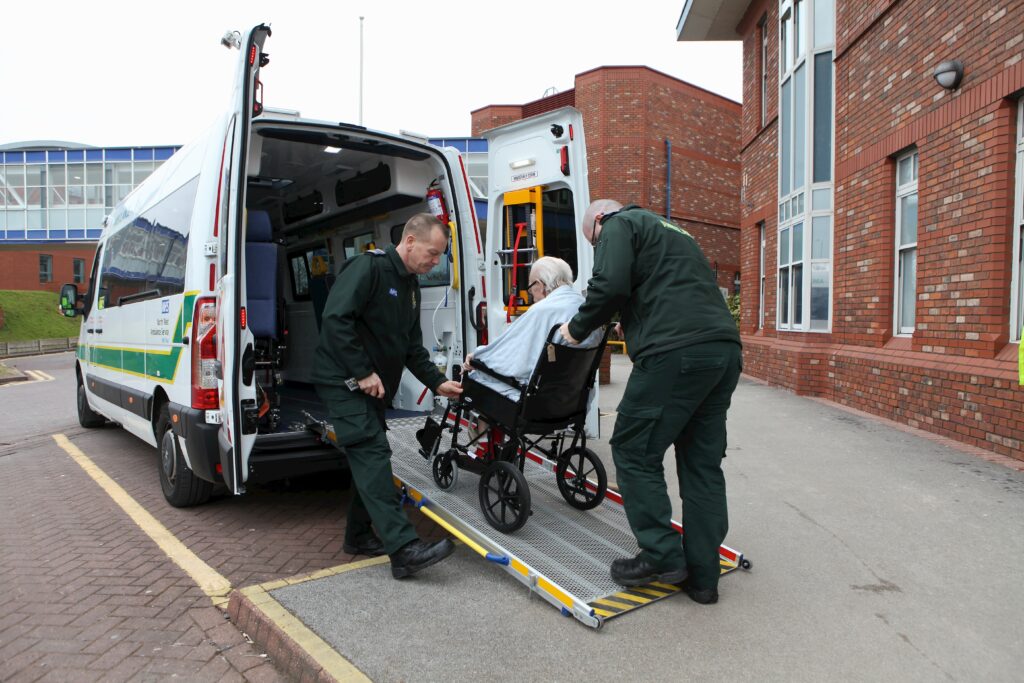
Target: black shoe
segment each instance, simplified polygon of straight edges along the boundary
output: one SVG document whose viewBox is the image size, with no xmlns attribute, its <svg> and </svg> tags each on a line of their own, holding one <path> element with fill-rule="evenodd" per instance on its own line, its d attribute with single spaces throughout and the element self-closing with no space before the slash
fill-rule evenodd
<svg viewBox="0 0 1024 683">
<path fill-rule="evenodd" d="M 681 587 L 692 600 L 700 604 L 713 604 L 717 603 L 719 596 L 717 588 L 707 588 L 701 589 L 691 585 L 689 581 L 684 581 Z"/>
<path fill-rule="evenodd" d="M 360 555 L 374 557 L 384 555 L 385 551 L 383 543 L 375 534 L 358 541 L 352 542 L 346 539 L 343 544 L 343 551 L 348 554 L 353 555 Z"/>
<path fill-rule="evenodd" d="M 638 556 L 633 558 L 624 558 L 614 560 L 611 566 L 611 576 L 614 581 L 623 586 L 639 586 L 656 581 L 673 584 L 681 583 L 687 578 L 688 574 L 686 567 L 665 570 L 656 568 L 647 560 Z"/>
<path fill-rule="evenodd" d="M 407 544 L 395 553 L 390 555 L 391 560 L 393 577 L 398 579 L 407 577 L 444 559 L 454 552 L 455 547 L 451 540 L 445 539 L 431 544 L 418 539 Z"/>
</svg>

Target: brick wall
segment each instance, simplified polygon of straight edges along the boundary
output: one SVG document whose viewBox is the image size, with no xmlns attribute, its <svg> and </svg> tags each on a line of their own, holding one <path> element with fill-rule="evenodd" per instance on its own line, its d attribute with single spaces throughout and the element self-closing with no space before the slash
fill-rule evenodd
<svg viewBox="0 0 1024 683">
<path fill-rule="evenodd" d="M 6 290 L 59 292 L 61 285 L 73 283 L 73 260 L 77 258 L 84 261 L 84 282 L 78 285 L 81 290 L 86 285 L 91 270 L 96 248 L 95 244 L 78 244 L 54 243 L 44 245 L 38 244 L 0 245 L 0 289 Z M 52 255 L 52 281 L 48 283 L 40 283 L 39 278 L 40 272 L 39 257 L 43 254 Z"/>
<path fill-rule="evenodd" d="M 719 284 L 731 290 L 734 273 L 739 269 L 740 105 L 645 66 L 601 67 L 576 75 L 574 89 L 522 105 L 491 105 L 471 112 L 473 136 L 488 128 L 567 105 L 574 105 L 582 114 L 587 145 L 590 195 L 593 199 L 608 197 L 627 203 L 636 203 L 664 216 L 670 194 L 670 217 L 694 235 L 711 263 L 719 262 Z M 671 179 L 669 175 L 668 139 L 671 143 Z"/>
<path fill-rule="evenodd" d="M 745 102 L 751 103 L 742 115 L 741 248 L 744 301 L 742 320 L 746 372 L 801 393 L 819 396 L 1023 460 L 1024 392 L 1015 381 L 1017 345 L 1009 343 L 1016 96 L 1024 87 L 1024 0 L 976 0 L 953 4 L 916 0 L 870 0 L 860 3 L 837 2 L 837 17 L 832 329 L 830 335 L 775 331 L 776 300 L 778 27 L 777 2 L 752 2 L 743 25 Z M 895 156 L 915 146 L 919 153 L 916 330 L 910 338 L 893 337 L 895 238 Z M 760 37 L 756 21 L 768 13 L 769 77 L 767 125 L 762 126 L 760 111 Z M 757 327 L 757 275 L 759 220 L 767 225 L 765 329 Z M 936 85 L 931 73 L 938 62 L 955 57 L 966 65 L 960 89 L 949 92 Z"/>
</svg>

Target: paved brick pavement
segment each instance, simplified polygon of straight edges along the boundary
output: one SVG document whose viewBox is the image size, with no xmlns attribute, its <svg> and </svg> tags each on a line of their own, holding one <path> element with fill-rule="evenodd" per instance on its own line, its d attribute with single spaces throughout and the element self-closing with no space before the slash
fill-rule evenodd
<svg viewBox="0 0 1024 683">
<path fill-rule="evenodd" d="M 0 606 L 0 680 L 161 680 L 176 674 L 190 680 L 279 680 L 280 673 L 202 592 L 47 435 L 0 446 L 0 593 L 7 597 Z M 221 496 L 198 508 L 176 509 L 166 504 L 160 491 L 155 450 L 117 427 L 94 430 L 71 429 L 63 432 L 91 459 L 196 554 L 238 588 L 336 566 L 354 559 L 342 550 L 347 495 L 336 478 L 318 477 L 266 486 L 256 485 L 243 497 Z M 410 508 L 409 515 L 422 537 L 438 537 L 442 530 Z"/>
<path fill-rule="evenodd" d="M 55 443 L 35 440 L 33 445 L 0 450 L 0 615 L 0 681 L 77 681 L 162 680 L 175 676 L 197 681 L 273 681 L 282 679 L 267 658 L 261 655 L 207 598 Z"/>
</svg>

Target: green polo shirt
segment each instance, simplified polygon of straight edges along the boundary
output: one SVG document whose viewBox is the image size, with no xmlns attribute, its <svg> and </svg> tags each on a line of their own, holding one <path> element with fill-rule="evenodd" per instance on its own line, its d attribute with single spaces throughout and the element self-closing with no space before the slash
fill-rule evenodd
<svg viewBox="0 0 1024 683">
<path fill-rule="evenodd" d="M 575 339 L 584 339 L 592 330 L 609 321 L 615 312 L 619 312 L 630 357 L 635 361 L 645 355 L 711 341 L 740 341 L 738 330 L 715 280 L 714 274 L 699 246 L 689 233 L 652 212 L 630 205 L 604 219 L 595 253 L 594 274 L 588 283 L 585 303 L 569 324 L 569 331 Z"/>
<path fill-rule="evenodd" d="M 375 371 L 380 377 L 386 390 L 385 405 L 389 405 L 398 390 L 404 366 L 433 391 L 447 379 L 431 362 L 423 343 L 420 322 L 420 291 L 417 276 L 407 270 L 393 245 L 384 251 L 367 252 L 351 258 L 344 265 L 329 293 L 323 312 L 319 344 L 315 352 L 312 381 L 318 385 L 344 389 L 347 378 L 363 379 Z"/>
</svg>

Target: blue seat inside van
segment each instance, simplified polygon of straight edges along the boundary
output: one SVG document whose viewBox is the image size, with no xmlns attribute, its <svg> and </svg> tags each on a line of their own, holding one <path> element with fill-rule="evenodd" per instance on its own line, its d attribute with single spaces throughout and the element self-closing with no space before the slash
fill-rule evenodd
<svg viewBox="0 0 1024 683">
<path fill-rule="evenodd" d="M 250 210 L 248 214 L 245 252 L 246 258 L 246 276 L 248 325 L 256 338 L 278 339 L 277 288 L 278 245 L 272 242 L 272 228 L 269 213 L 261 210 Z"/>
</svg>

